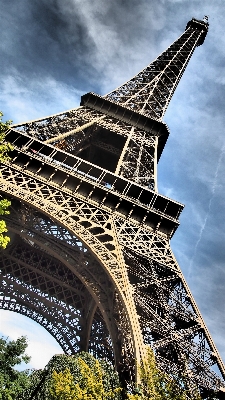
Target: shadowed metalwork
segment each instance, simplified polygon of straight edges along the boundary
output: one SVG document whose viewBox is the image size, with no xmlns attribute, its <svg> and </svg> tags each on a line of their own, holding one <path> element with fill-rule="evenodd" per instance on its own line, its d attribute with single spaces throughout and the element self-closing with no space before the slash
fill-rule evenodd
<svg viewBox="0 0 225 400">
<path fill-rule="evenodd" d="M 135 378 L 134 360 L 140 361 L 145 352 L 145 345 L 151 345 L 154 349 L 160 368 L 175 375 L 184 373 L 190 389 L 197 384 L 206 395 L 209 390 L 224 390 L 225 371 L 224 366 L 170 247 L 170 239 L 179 225 L 179 217 L 184 205 L 157 193 L 157 164 L 169 134 L 168 128 L 161 120 L 177 85 L 195 48 L 203 42 L 208 30 L 208 22 L 193 19 L 189 22 L 183 35 L 176 41 L 150 65 L 125 84 L 103 97 L 92 93 L 82 96 L 81 107 L 45 118 L 14 126 L 6 133 L 6 139 L 14 145 L 10 161 L 1 164 L 0 189 L 12 202 L 11 214 L 6 218 L 11 237 L 11 244 L 1 254 L 1 307 L 27 315 L 45 327 L 58 341 L 66 353 L 71 354 L 80 350 L 90 350 L 95 356 L 106 358 L 115 364 L 125 383 Z"/>
</svg>

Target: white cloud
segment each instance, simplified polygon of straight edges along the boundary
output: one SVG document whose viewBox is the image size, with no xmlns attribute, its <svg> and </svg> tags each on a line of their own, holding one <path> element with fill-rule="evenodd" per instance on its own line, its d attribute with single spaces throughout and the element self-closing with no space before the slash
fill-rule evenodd
<svg viewBox="0 0 225 400">
<path fill-rule="evenodd" d="M 45 108 L 47 103 L 48 107 L 48 113 L 53 114 L 60 111 L 64 111 L 68 109 L 75 108 L 79 105 L 80 97 L 82 93 L 67 85 L 57 81 L 50 76 L 38 77 L 34 75 L 27 78 L 19 74 L 16 70 L 12 68 L 7 76 L 4 76 L 4 79 L 0 77 L 0 86 L 2 87 L 1 98 L 1 107 L 4 114 L 4 110 L 10 110 L 11 116 L 7 115 L 7 119 L 13 119 L 13 123 L 27 121 L 47 115 L 42 113 Z"/>
<path fill-rule="evenodd" d="M 19 337 L 23 336 L 27 336 L 28 340 L 28 347 L 26 353 L 31 356 L 31 360 L 29 364 L 23 364 L 21 369 L 32 368 L 39 369 L 43 368 L 54 354 L 58 354 L 63 353 L 62 349 L 53 337 L 42 327 L 38 324 L 27 317 L 10 311 L 4 310 L 0 310 L 0 336 L 9 337 L 10 340 L 15 340 Z"/>
</svg>

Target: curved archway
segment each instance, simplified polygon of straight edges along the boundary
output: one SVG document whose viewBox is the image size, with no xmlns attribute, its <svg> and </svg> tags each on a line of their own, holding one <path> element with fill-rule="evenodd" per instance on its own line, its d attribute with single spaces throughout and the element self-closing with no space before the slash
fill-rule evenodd
<svg viewBox="0 0 225 400">
<path fill-rule="evenodd" d="M 59 331 L 55 334 L 53 325 L 50 323 L 49 319 L 44 316 L 44 313 L 38 313 L 37 309 L 32 309 L 32 305 L 31 308 L 27 303 L 17 299 L 14 297 L 15 298 L 6 299 L 2 298 L 0 301 L 0 309 L 2 310 L 9 311 L 12 313 L 16 313 L 26 317 L 33 321 L 39 325 L 43 328 L 55 339 L 58 344 L 67 355 L 68 353 L 68 347 L 69 346 L 65 345 L 64 339 L 62 334 L 61 336 Z"/>
<path fill-rule="evenodd" d="M 109 292 L 111 289 L 112 303 L 115 289 L 104 270 L 101 270 L 101 278 L 99 281 L 99 276 L 95 276 L 94 272 L 99 269 L 99 265 L 85 248 L 77 238 L 42 214 L 22 205 L 20 212 L 18 212 L 20 203 L 14 201 L 11 213 L 7 218 L 7 224 L 10 231 L 22 238 L 20 242 L 14 239 L 9 247 L 3 253 L 2 257 L 7 259 L 7 265 L 5 269 L 8 273 L 13 270 L 9 266 L 9 260 L 22 264 L 23 272 L 20 267 L 17 276 L 26 276 L 25 263 L 29 264 L 29 268 L 34 270 L 35 266 L 31 267 L 35 256 L 35 262 L 38 263 L 40 273 L 40 264 L 45 266 L 45 280 L 47 276 L 47 263 L 50 271 L 52 262 L 54 265 L 54 270 L 55 280 L 67 275 L 67 269 L 78 277 L 80 283 L 74 279 L 74 275 L 67 278 L 67 287 L 70 280 L 71 282 L 70 286 L 80 285 L 80 293 L 85 286 L 87 289 L 82 298 L 88 303 L 89 315 L 85 320 L 82 331 L 76 334 L 82 338 L 78 347 L 71 346 L 71 342 L 74 342 L 70 330 L 64 328 L 65 334 L 63 338 L 56 332 L 61 331 L 62 326 L 57 330 L 53 322 L 57 318 L 49 313 L 51 322 L 50 327 L 44 322 L 45 327 L 48 326 L 48 330 L 54 335 L 65 351 L 70 353 L 79 350 L 87 350 L 88 340 L 91 333 L 91 328 L 96 320 L 103 325 L 103 330 L 105 333 L 102 338 L 102 343 L 106 342 L 107 346 L 103 346 L 106 351 L 102 352 L 103 357 L 112 358 L 107 331 L 104 325 L 106 324 L 110 333 L 114 350 L 117 366 L 120 362 L 121 353 L 121 345 L 118 339 L 118 329 L 113 315 L 114 311 L 114 305 L 109 303 Z M 25 310 L 25 304 L 29 310 L 33 307 L 33 312 L 36 312 L 34 303 L 30 298 L 28 303 L 24 304 L 21 310 Z M 89 348 L 92 348 L 93 353 L 97 354 L 93 347 L 93 343 L 89 343 Z M 52 261 L 52 256 L 56 259 L 60 262 L 60 266 L 56 264 L 56 260 Z M 38 284 L 43 286 L 43 270 L 42 273 L 42 281 Z M 60 276 L 56 276 L 56 271 L 60 271 Z M 39 249 L 46 254 L 41 256 Z M 47 261 L 47 252 L 51 256 Z M 101 311 L 95 312 L 98 306 Z M 51 287 L 51 295 L 53 295 L 53 287 Z M 14 268 L 14 276 L 16 273 L 16 268 Z M 90 311 L 91 300 L 93 304 Z M 27 277 L 28 283 L 32 282 Z M 21 300 L 21 292 L 18 298 Z M 55 302 L 51 299 L 53 306 Z M 69 325 L 68 320 L 64 322 Z M 67 337 L 70 337 L 68 344 Z M 60 281 L 60 286 L 64 283 Z M 67 244 L 62 238 L 66 239 Z M 21 226 L 21 217 L 23 221 Z M 89 270 L 91 265 L 92 271 Z M 65 269 L 62 264 L 67 267 Z M 68 300 L 68 292 L 66 295 Z M 72 303 L 76 303 L 73 299 Z"/>
</svg>

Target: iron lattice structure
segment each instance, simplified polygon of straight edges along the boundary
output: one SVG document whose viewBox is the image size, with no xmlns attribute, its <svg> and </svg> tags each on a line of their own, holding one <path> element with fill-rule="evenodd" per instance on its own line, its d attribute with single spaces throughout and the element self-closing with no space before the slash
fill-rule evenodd
<svg viewBox="0 0 225 400">
<path fill-rule="evenodd" d="M 154 348 L 158 363 L 163 370 L 177 375 L 184 372 L 189 388 L 196 384 L 206 393 L 210 390 L 224 390 L 225 368 L 170 247 L 170 239 L 179 225 L 179 217 L 184 205 L 158 194 L 156 167 L 169 133 L 167 126 L 161 120 L 177 85 L 195 48 L 203 43 L 208 29 L 208 22 L 192 19 L 179 39 L 146 68 L 125 84 L 103 97 L 92 93 L 84 95 L 78 108 L 45 118 L 14 126 L 7 132 L 6 139 L 14 145 L 10 162 L 1 163 L 0 189 L 12 202 L 11 213 L 6 219 L 11 238 L 10 245 L 1 254 L 1 307 L 26 315 L 45 327 L 60 344 L 68 355 L 80 350 L 91 351 L 96 357 L 103 357 L 114 362 L 124 381 L 129 381 L 134 374 L 134 359 L 139 361 L 145 351 L 146 343 Z"/>
</svg>

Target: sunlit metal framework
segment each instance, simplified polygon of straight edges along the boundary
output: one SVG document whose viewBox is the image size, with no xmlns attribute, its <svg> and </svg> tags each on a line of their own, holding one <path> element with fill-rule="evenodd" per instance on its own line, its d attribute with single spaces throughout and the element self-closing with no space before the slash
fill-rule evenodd
<svg viewBox="0 0 225 400">
<path fill-rule="evenodd" d="M 190 387 L 196 384 L 205 392 L 224 388 L 225 371 L 224 366 L 170 247 L 170 239 L 179 225 L 179 217 L 184 205 L 157 193 L 156 167 L 169 133 L 167 126 L 161 120 L 177 85 L 195 48 L 203 43 L 208 29 L 208 22 L 192 19 L 179 39 L 146 68 L 125 84 L 103 97 L 92 93 L 82 96 L 80 107 L 42 119 L 14 126 L 7 132 L 6 139 L 14 145 L 10 161 L 1 164 L 0 187 L 2 194 L 12 200 L 11 213 L 6 219 L 11 238 L 10 245 L 1 254 L 1 307 L 26 315 L 45 327 L 60 344 L 67 355 L 82 350 L 88 350 L 98 357 L 103 357 L 114 362 L 125 383 L 134 377 L 134 360 L 140 361 L 145 352 L 146 344 L 151 345 L 155 352 L 158 364 L 163 370 L 177 375 L 183 371 Z"/>
</svg>

